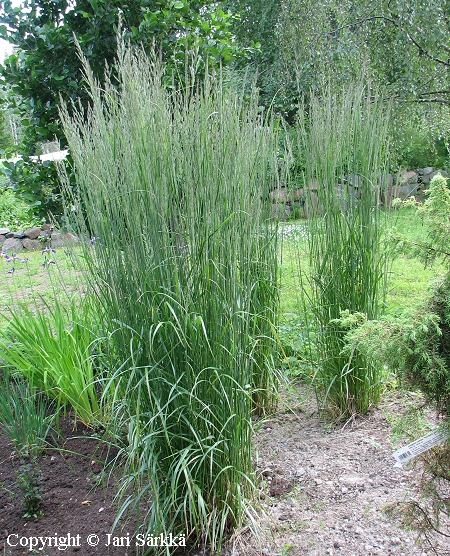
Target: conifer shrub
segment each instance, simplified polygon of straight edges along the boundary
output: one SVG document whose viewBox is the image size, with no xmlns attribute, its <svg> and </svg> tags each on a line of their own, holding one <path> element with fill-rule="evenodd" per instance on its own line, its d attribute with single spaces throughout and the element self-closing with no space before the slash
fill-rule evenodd
<svg viewBox="0 0 450 556">
<path fill-rule="evenodd" d="M 395 372 L 402 386 L 411 390 L 418 390 L 422 393 L 427 407 L 436 411 L 443 427 L 449 428 L 450 422 L 450 251 L 448 247 L 450 236 L 450 191 L 446 179 L 439 174 L 431 181 L 425 202 L 421 205 L 413 199 L 404 203 L 415 206 L 428 230 L 426 237 L 423 241 L 408 241 L 399 235 L 392 238 L 400 252 L 419 257 L 427 266 L 439 262 L 445 267 L 445 273 L 430 286 L 429 294 L 420 307 L 404 313 L 401 317 L 371 321 L 361 314 L 341 313 L 340 324 L 347 327 L 345 354 L 360 352 L 377 364 Z M 449 537 L 442 523 L 450 518 L 450 444 L 448 440 L 417 457 L 414 462 L 420 464 L 420 496 L 391 506 L 390 512 L 398 516 L 404 525 L 415 528 L 421 537 L 435 549 L 436 539 Z"/>
</svg>

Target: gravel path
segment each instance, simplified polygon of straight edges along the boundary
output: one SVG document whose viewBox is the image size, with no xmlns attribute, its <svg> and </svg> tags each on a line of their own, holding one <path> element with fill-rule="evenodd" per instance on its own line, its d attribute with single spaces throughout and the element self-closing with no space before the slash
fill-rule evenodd
<svg viewBox="0 0 450 556">
<path fill-rule="evenodd" d="M 382 409 L 375 409 L 366 416 L 357 418 L 344 426 L 326 427 L 319 421 L 313 396 L 309 396 L 294 412 L 288 409 L 261 423 L 255 439 L 257 468 L 264 478 L 262 497 L 265 508 L 275 533 L 273 542 L 263 541 L 262 553 L 267 555 L 292 556 L 347 556 L 394 555 L 427 556 L 435 553 L 429 546 L 417 544 L 417 533 L 400 528 L 399 522 L 387 515 L 386 508 L 416 494 L 419 471 L 409 466 L 394 467 L 393 448 L 390 442 L 390 426 L 384 417 Z M 250 554 L 258 551 L 256 547 L 236 545 L 235 554 Z M 438 554 L 446 554 L 449 547 L 441 539 Z M 389 410 L 395 412 L 395 404 Z"/>
</svg>

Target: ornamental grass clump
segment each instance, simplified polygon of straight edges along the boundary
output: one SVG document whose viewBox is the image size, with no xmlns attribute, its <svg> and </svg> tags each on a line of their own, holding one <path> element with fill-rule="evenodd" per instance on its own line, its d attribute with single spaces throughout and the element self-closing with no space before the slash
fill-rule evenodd
<svg viewBox="0 0 450 556">
<path fill-rule="evenodd" d="M 54 414 L 48 410 L 50 404 L 46 396 L 31 388 L 26 380 L 21 375 L 13 375 L 7 367 L 3 366 L 0 372 L 0 431 L 8 437 L 14 447 L 15 452 L 19 459 L 30 458 L 39 454 L 43 451 L 46 442 L 46 438 L 54 419 Z"/>
<path fill-rule="evenodd" d="M 251 411 L 272 409 L 277 385 L 271 359 L 278 302 L 277 263 L 277 227 L 269 212 L 268 192 L 277 186 L 282 169 L 278 168 L 276 126 L 259 116 L 256 94 L 245 100 L 224 90 L 218 77 L 207 77 L 202 86 L 188 86 L 182 93 L 163 85 L 163 67 L 143 55 L 121 50 L 116 70 L 117 81 L 108 80 L 101 86 L 93 80 L 89 67 L 85 67 L 91 103 L 89 108 L 64 107 L 62 118 L 75 166 L 77 197 L 69 199 L 70 207 L 76 207 L 78 234 L 93 238 L 84 245 L 89 278 L 109 336 L 110 381 L 103 386 L 113 400 L 116 417 L 112 434 L 127 435 L 122 454 L 126 455 L 120 513 L 136 510 L 142 534 L 184 534 L 190 543 L 208 542 L 214 552 L 219 549 L 225 534 L 238 527 L 251 511 L 250 502 L 254 489 L 251 461 Z"/>
<path fill-rule="evenodd" d="M 297 131 L 300 152 L 304 152 L 305 162 L 306 202 L 310 218 L 308 239 L 309 251 L 309 265 L 305 290 L 313 315 L 318 357 L 314 381 L 320 406 L 335 417 L 351 416 L 355 412 L 366 412 L 371 404 L 378 403 L 381 387 L 381 370 L 370 359 L 356 354 L 349 356 L 342 353 L 346 329 L 339 320 L 342 311 L 363 313 L 370 319 L 377 318 L 383 306 L 388 260 L 382 241 L 384 216 L 380 206 L 387 166 L 386 154 L 388 109 L 374 93 L 361 82 L 336 95 L 327 89 L 321 97 L 312 97 L 308 118 L 298 122 Z"/>
<path fill-rule="evenodd" d="M 42 512 L 42 498 L 40 492 L 40 483 L 42 476 L 38 461 L 38 455 L 42 453 L 46 445 L 46 438 L 52 426 L 55 416 L 51 409 L 51 405 L 45 395 L 30 387 L 27 381 L 21 375 L 10 373 L 8 367 L 4 366 L 0 371 L 0 431 L 8 437 L 14 447 L 13 458 L 18 464 L 16 471 L 16 484 L 23 494 L 23 503 L 24 517 L 38 517 Z"/>
</svg>

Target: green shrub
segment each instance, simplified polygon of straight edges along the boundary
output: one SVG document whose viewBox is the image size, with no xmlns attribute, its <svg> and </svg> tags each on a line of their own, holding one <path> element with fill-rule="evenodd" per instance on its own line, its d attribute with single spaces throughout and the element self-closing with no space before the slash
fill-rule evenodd
<svg viewBox="0 0 450 556">
<path fill-rule="evenodd" d="M 346 353 L 358 351 L 369 357 L 379 366 L 383 365 L 398 376 L 400 385 L 411 390 L 422 392 L 427 408 L 433 408 L 443 419 L 443 425 L 450 426 L 450 280 L 446 275 L 433 286 L 427 300 L 419 310 L 403 314 L 396 320 L 386 319 L 378 321 L 359 322 L 347 337 Z M 441 522 L 444 515 L 447 521 L 450 515 L 449 499 L 445 494 L 448 490 L 450 483 L 450 443 L 447 441 L 420 455 L 417 459 L 420 466 L 417 472 L 419 479 L 418 496 L 392 505 L 389 510 L 393 515 L 397 516 L 406 527 L 413 528 L 432 546 L 439 535 L 447 536 Z M 420 428 L 412 430 L 414 439 L 421 435 Z M 425 407 L 423 401 L 419 407 Z"/>
<path fill-rule="evenodd" d="M 62 224 L 64 224 L 63 213 L 61 187 L 58 177 L 57 164 L 61 165 L 64 164 L 69 168 L 71 165 L 70 155 L 67 158 L 57 163 L 50 160 L 38 161 L 26 156 L 15 161 L 5 161 L 1 170 L 13 186 L 19 198 L 25 202 L 30 204 L 40 219 L 44 218 L 48 220 L 51 218 L 55 219 Z"/>
<path fill-rule="evenodd" d="M 401 341 L 404 348 L 404 360 L 399 367 L 400 377 L 404 385 L 411 389 L 418 389 L 424 394 L 426 402 L 437 410 L 439 414 L 447 419 L 450 417 L 450 275 L 446 277 L 434 285 L 426 303 L 420 312 L 415 314 L 412 319 L 405 323 L 402 330 L 392 339 Z"/>
<path fill-rule="evenodd" d="M 34 207 L 23 200 L 10 188 L 7 188 L 0 191 L 0 227 L 6 227 L 15 231 L 26 229 L 41 224 L 41 222 L 34 216 L 33 211 Z"/>
<path fill-rule="evenodd" d="M 386 319 L 379 321 L 368 321 L 355 327 L 347 336 L 347 352 L 357 350 L 386 365 L 397 373 L 402 383 L 409 388 L 421 390 L 430 406 L 434 408 L 447 420 L 450 416 L 450 271 L 433 284 L 426 300 L 418 310 L 407 312 L 397 319 Z M 427 266 L 439 261 L 450 269 L 450 255 L 448 251 L 448 243 L 450 236 L 450 191 L 447 186 L 447 179 L 438 174 L 431 182 L 424 205 L 417 204 L 417 212 L 427 225 L 428 233 L 422 241 L 411 241 L 398 235 L 393 238 L 398 249 L 410 256 L 419 257 Z M 415 204 L 414 200 L 405 204 Z"/>
<path fill-rule="evenodd" d="M 406 105 L 402 106 L 396 105 L 396 117 L 390 128 L 390 139 L 392 146 L 392 155 L 393 171 L 397 171 L 399 167 L 414 169 L 418 169 L 430 166 L 437 168 L 443 168 L 448 158 L 448 108 L 425 103 L 417 106 Z"/>
<path fill-rule="evenodd" d="M 422 392 L 427 406 L 435 410 L 442 417 L 444 426 L 450 427 L 450 254 L 448 247 L 450 236 L 450 193 L 445 178 L 438 174 L 431 182 L 424 205 L 417 204 L 417 210 L 429 230 L 424 240 L 412 242 L 398 236 L 394 238 L 398 249 L 411 256 L 417 256 L 427 265 L 440 261 L 447 268 L 447 272 L 431 286 L 429 295 L 420 308 L 402 314 L 400 318 L 375 321 L 367 321 L 364 315 L 347 314 L 340 316 L 352 323 L 344 353 L 360 353 L 368 357 L 379 366 L 384 365 L 397 374 L 400 383 L 405 387 Z M 434 534 L 447 535 L 441 526 L 443 514 L 448 519 L 450 512 L 449 497 L 442 493 L 448 492 L 450 481 L 450 445 L 448 441 L 426 452 L 419 457 L 422 463 L 420 486 L 420 500 L 410 499 L 396 506 L 393 510 L 409 528 L 413 526 L 432 546 Z M 416 203 L 409 200 L 408 205 Z"/>
<path fill-rule="evenodd" d="M 430 166 L 437 168 L 442 168 L 445 164 L 448 156 L 448 152 L 444 140 L 440 139 L 430 140 L 429 136 L 426 130 L 413 129 L 405 130 L 406 134 L 401 143 L 402 147 L 402 152 L 399 156 L 400 164 L 407 168 L 414 169 L 418 169 Z"/>
</svg>

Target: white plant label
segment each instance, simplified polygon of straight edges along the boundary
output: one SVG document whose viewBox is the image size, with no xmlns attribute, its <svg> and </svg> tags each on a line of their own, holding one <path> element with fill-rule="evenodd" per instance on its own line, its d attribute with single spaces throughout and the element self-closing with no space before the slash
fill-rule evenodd
<svg viewBox="0 0 450 556">
<path fill-rule="evenodd" d="M 393 452 L 393 457 L 396 459 L 397 463 L 404 463 L 444 441 L 449 436 L 448 432 L 440 428 L 431 432 L 425 436 L 412 442 L 409 444 Z"/>
</svg>

